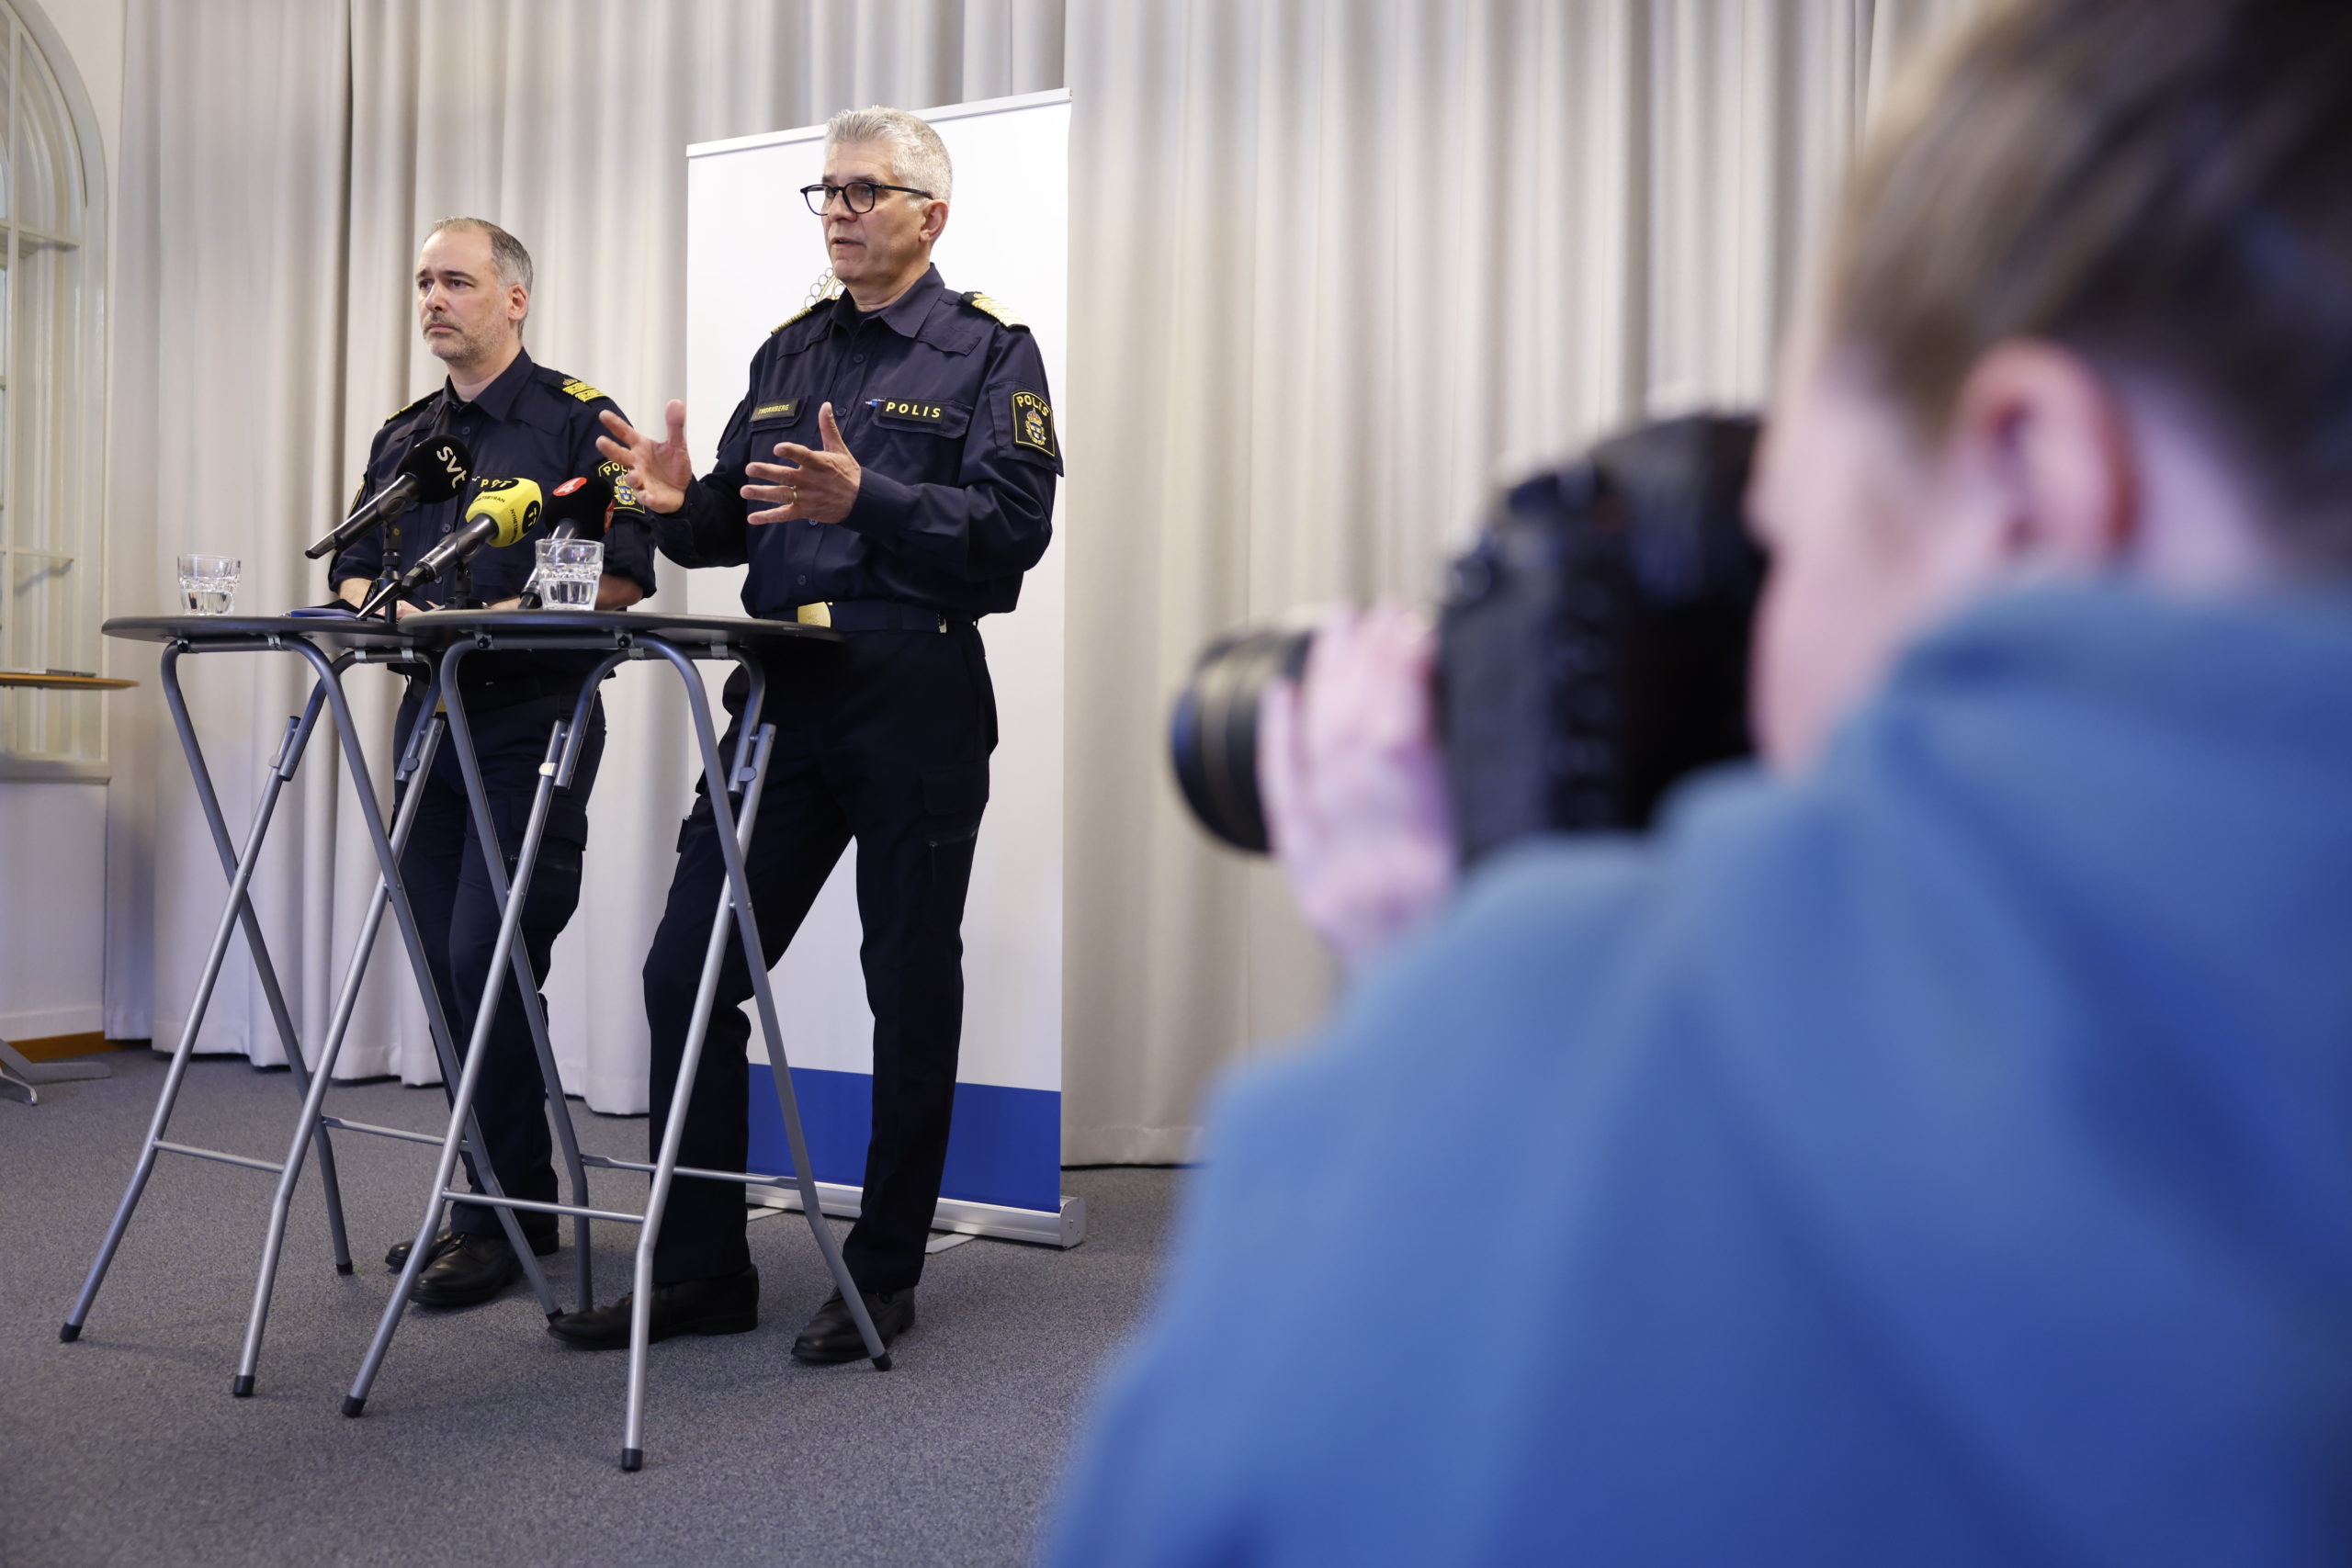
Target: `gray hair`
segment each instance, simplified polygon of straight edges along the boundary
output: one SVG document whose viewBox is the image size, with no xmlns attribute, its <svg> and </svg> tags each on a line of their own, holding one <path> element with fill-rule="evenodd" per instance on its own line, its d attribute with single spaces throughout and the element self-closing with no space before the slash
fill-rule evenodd
<svg viewBox="0 0 2352 1568">
<path fill-rule="evenodd" d="M 890 149 L 893 175 L 898 182 L 927 191 L 933 199 L 951 200 L 953 175 L 949 153 L 934 130 L 920 117 L 900 109 L 876 106 L 840 112 L 828 120 L 824 146 L 829 153 L 836 145 L 878 144 Z"/>
<path fill-rule="evenodd" d="M 511 233 L 496 224 L 479 218 L 458 216 L 441 219 L 429 229 L 426 239 L 452 230 L 469 230 L 481 232 L 488 239 L 500 281 L 504 285 L 521 285 L 528 294 L 534 284 L 533 262 L 526 247 Z"/>
</svg>

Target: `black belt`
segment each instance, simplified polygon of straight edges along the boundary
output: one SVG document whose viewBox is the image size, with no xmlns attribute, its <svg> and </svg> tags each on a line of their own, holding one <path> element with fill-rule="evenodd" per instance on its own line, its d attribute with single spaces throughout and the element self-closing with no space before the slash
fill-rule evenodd
<svg viewBox="0 0 2352 1568">
<path fill-rule="evenodd" d="M 954 625 L 968 624 L 970 618 L 905 602 L 880 600 L 824 602 L 785 607 L 775 618 L 849 632 L 879 631 L 915 631 L 944 633 Z"/>
</svg>

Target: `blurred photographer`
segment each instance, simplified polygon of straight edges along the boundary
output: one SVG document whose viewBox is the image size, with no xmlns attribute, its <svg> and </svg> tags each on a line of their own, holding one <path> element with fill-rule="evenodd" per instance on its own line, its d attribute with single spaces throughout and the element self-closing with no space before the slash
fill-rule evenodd
<svg viewBox="0 0 2352 1568">
<path fill-rule="evenodd" d="M 1338 618 L 1317 637 L 1300 693 L 1269 697 L 1260 772 L 1272 838 L 1306 909 L 1358 971 L 1321 1047 L 1247 1076 L 1225 1093 L 1156 1317 L 1105 1393 L 1048 1556 L 1057 1563 L 2345 1563 L 2352 1551 L 2352 7 L 2256 0 L 2053 0 L 2000 9 L 1965 37 L 1894 115 L 1852 181 L 1824 279 L 1789 348 L 1749 501 L 1773 565 L 1757 626 L 1752 714 L 1768 768 L 1683 790 L 1650 838 L 1547 839 L 1481 865 L 1455 901 L 1424 630 L 1395 611 Z"/>
</svg>

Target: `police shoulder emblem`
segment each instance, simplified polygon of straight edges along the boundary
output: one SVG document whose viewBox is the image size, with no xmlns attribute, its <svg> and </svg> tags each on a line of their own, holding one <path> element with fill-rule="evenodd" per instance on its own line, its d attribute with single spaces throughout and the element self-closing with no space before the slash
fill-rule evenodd
<svg viewBox="0 0 2352 1568">
<path fill-rule="evenodd" d="M 1027 330 L 1027 323 L 1011 311 L 1001 303 L 980 292 L 973 291 L 963 296 L 964 303 L 991 317 L 1006 327 Z"/>
<path fill-rule="evenodd" d="M 1042 397 L 1025 390 L 1015 390 L 1011 395 L 1012 438 L 1016 446 L 1028 446 L 1052 458 L 1058 456 L 1050 407 Z"/>
<path fill-rule="evenodd" d="M 388 424 L 414 412 L 440 396 L 440 389 L 436 389 L 388 415 L 383 423 Z"/>
<path fill-rule="evenodd" d="M 616 460 L 607 459 L 598 465 L 596 472 L 609 482 L 613 494 L 614 505 L 624 510 L 639 510 L 641 504 L 636 491 L 627 480 L 628 468 Z"/>
<path fill-rule="evenodd" d="M 830 302 L 831 297 L 828 296 L 806 305 L 800 310 L 779 323 L 772 330 L 771 336 L 808 316 L 820 306 Z"/>
<path fill-rule="evenodd" d="M 576 378 L 567 378 L 560 384 L 560 389 L 582 402 L 590 402 L 603 399 L 605 395 L 599 389 Z"/>
</svg>

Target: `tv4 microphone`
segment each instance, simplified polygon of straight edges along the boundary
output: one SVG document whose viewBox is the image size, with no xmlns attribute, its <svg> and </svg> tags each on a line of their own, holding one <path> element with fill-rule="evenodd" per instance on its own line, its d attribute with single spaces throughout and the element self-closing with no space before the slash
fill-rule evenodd
<svg viewBox="0 0 2352 1568">
<path fill-rule="evenodd" d="M 566 479 L 548 495 L 544 516 L 552 524 L 548 536 L 552 539 L 583 538 L 594 541 L 605 538 L 615 497 L 611 482 L 599 473 Z"/>
<path fill-rule="evenodd" d="M 355 540 L 415 505 L 435 503 L 455 495 L 468 479 L 472 459 L 466 445 L 455 436 L 435 435 L 414 445 L 404 457 L 393 479 L 304 553 L 313 560 L 341 550 Z"/>
<path fill-rule="evenodd" d="M 484 479 L 460 526 L 437 543 L 396 582 L 383 583 L 359 610 L 361 616 L 370 614 L 390 597 L 409 592 L 477 554 L 485 547 L 514 545 L 539 519 L 545 503 L 537 482 L 524 479 Z"/>
</svg>

